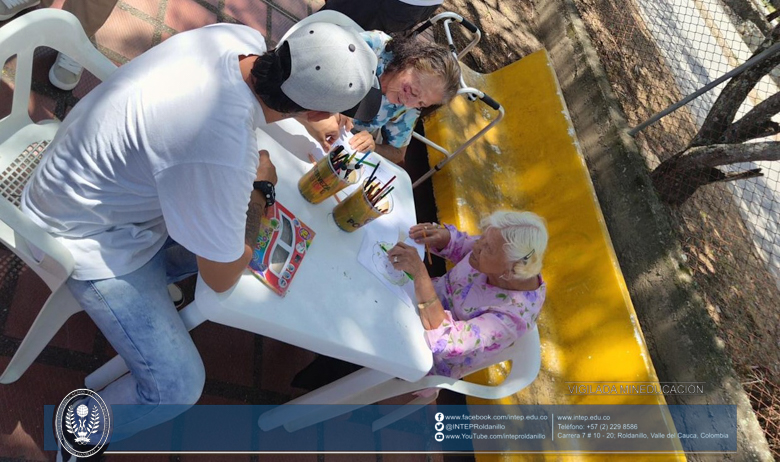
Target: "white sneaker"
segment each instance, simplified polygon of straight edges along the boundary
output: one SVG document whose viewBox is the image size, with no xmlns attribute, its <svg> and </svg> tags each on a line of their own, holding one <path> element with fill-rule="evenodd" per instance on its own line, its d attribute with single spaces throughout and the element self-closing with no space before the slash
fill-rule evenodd
<svg viewBox="0 0 780 462">
<path fill-rule="evenodd" d="M 176 308 L 180 308 L 184 302 L 184 296 L 182 291 L 180 287 L 176 284 L 168 284 L 168 293 Z"/>
<path fill-rule="evenodd" d="M 13 17 L 24 10 L 37 6 L 40 2 L 40 0 L 0 0 L 0 21 L 4 21 Z"/>
<path fill-rule="evenodd" d="M 80 79 L 83 69 L 81 65 L 63 53 L 58 53 L 56 61 L 49 71 L 49 76 L 50 82 L 56 87 L 68 91 L 76 87 Z"/>
</svg>

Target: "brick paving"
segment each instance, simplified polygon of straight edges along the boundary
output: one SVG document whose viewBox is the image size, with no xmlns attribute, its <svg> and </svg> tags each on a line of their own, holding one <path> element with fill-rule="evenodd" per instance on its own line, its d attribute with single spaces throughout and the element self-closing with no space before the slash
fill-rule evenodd
<svg viewBox="0 0 780 462">
<path fill-rule="evenodd" d="M 54 452 L 43 452 L 42 405 L 58 403 L 69 391 L 83 386 L 84 377 L 115 355 L 109 344 L 84 312 L 72 317 L 58 333 L 37 360 L 16 383 L 0 386 L 0 460 L 54 460 Z M 121 0 L 105 25 L 92 40 L 99 50 L 117 64 L 121 65 L 179 32 L 218 22 L 242 23 L 260 30 L 272 47 L 293 23 L 321 7 L 323 0 Z M 293 376 L 315 357 L 311 352 L 242 331 L 211 323 L 206 323 L 193 330 L 192 336 L 203 358 L 207 374 L 205 390 L 199 404 L 281 404 L 303 392 L 288 385 Z M 48 289 L 37 276 L 8 251 L 0 245 L 0 370 L 4 369 L 48 295 Z M 36 51 L 30 112 L 35 121 L 56 117 L 62 119 L 75 104 L 100 82 L 86 71 L 79 85 L 71 92 L 59 91 L 48 82 L 48 71 L 57 54 L 51 49 Z M 313 455 L 267 456 L 229 455 L 220 456 L 112 455 L 108 459 L 126 459 L 150 461 L 210 460 L 256 460 L 315 461 L 438 460 L 442 458 L 422 455 L 385 456 L 367 455 Z M 10 96 L 13 90 L 14 61 L 5 64 L 0 82 L 0 118 L 10 113 Z M 184 285 L 185 296 L 191 300 L 194 282 L 190 279 Z"/>
</svg>

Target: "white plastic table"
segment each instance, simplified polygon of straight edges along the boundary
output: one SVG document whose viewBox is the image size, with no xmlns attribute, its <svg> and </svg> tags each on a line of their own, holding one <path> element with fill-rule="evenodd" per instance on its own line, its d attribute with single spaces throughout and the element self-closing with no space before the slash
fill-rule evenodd
<svg viewBox="0 0 780 462">
<path fill-rule="evenodd" d="M 382 217 L 349 234 L 338 228 L 332 218 L 332 210 L 336 203 L 334 197 L 316 205 L 308 203 L 300 194 L 297 187 L 298 179 L 312 167 L 306 156 L 314 145 L 301 125 L 290 119 L 270 129 L 273 136 L 258 130 L 258 147 L 269 151 L 279 178 L 276 188 L 277 200 L 317 233 L 285 296 L 280 298 L 246 270 L 234 287 L 223 293 L 215 293 L 199 277 L 195 295 L 198 310 L 207 320 L 256 333 L 316 352 L 370 368 L 398 378 L 416 382 L 432 368 L 432 355 L 424 339 L 424 331 L 415 309 L 405 304 L 362 266 L 357 259 L 365 228 L 383 225 Z M 389 162 L 383 166 L 397 175 L 393 194 L 396 205 L 391 213 L 406 213 L 410 224 L 415 222 L 413 196 L 410 178 L 404 170 Z"/>
<path fill-rule="evenodd" d="M 277 200 L 317 233 L 285 296 L 280 298 L 246 269 L 235 287 L 223 293 L 213 292 L 198 275 L 194 302 L 179 312 L 189 330 L 207 320 L 269 337 L 322 354 L 360 365 L 365 368 L 296 400 L 295 403 L 329 404 L 341 403 L 376 385 L 397 377 L 409 381 L 418 381 L 432 368 L 432 355 L 424 339 L 424 330 L 415 309 L 390 292 L 377 277 L 368 272 L 356 258 L 366 228 L 383 225 L 383 218 L 379 218 L 350 234 L 338 228 L 332 218 L 332 209 L 336 204 L 334 197 L 314 206 L 302 198 L 297 188 L 298 179 L 312 166 L 307 155 L 317 146 L 300 124 L 293 120 L 285 120 L 264 131 L 258 130 L 258 147 L 269 151 L 278 175 Z M 395 206 L 391 213 L 402 213 L 410 225 L 416 222 L 411 181 L 407 173 L 392 163 L 382 165 L 397 176 L 393 193 Z M 121 357 L 117 356 L 85 379 L 87 387 L 99 389 L 126 372 L 127 368 Z M 266 416 L 267 425 L 278 426 L 300 417 L 275 412 Z"/>
</svg>

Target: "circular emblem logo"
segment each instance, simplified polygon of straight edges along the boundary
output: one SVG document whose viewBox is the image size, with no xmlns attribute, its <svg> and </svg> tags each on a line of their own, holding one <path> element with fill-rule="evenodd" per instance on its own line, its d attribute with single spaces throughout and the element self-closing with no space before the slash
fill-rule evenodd
<svg viewBox="0 0 780 462">
<path fill-rule="evenodd" d="M 101 397 L 94 391 L 87 389 L 77 389 L 66 396 L 58 406 L 55 418 L 55 433 L 63 448 L 70 454 L 79 458 L 84 458 L 101 453 L 107 448 L 111 429 L 111 420 L 108 407 Z"/>
</svg>

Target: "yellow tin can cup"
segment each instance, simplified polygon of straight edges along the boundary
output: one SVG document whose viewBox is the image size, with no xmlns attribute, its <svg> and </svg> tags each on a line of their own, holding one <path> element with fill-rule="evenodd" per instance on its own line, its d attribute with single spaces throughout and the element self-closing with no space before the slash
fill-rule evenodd
<svg viewBox="0 0 780 462">
<path fill-rule="evenodd" d="M 336 223 L 341 229 L 347 232 L 352 232 L 369 223 L 379 217 L 392 211 L 394 203 L 391 194 L 388 194 L 378 202 L 375 206 L 371 204 L 366 193 L 364 185 L 358 188 L 345 199 L 334 207 L 333 212 L 333 216 Z"/>
<path fill-rule="evenodd" d="M 322 158 L 305 174 L 300 179 L 298 183 L 298 189 L 302 196 L 308 201 L 312 203 L 317 204 L 332 196 L 346 187 L 358 182 L 360 178 L 360 170 L 351 170 L 346 179 L 337 173 L 329 154 Z"/>
</svg>

